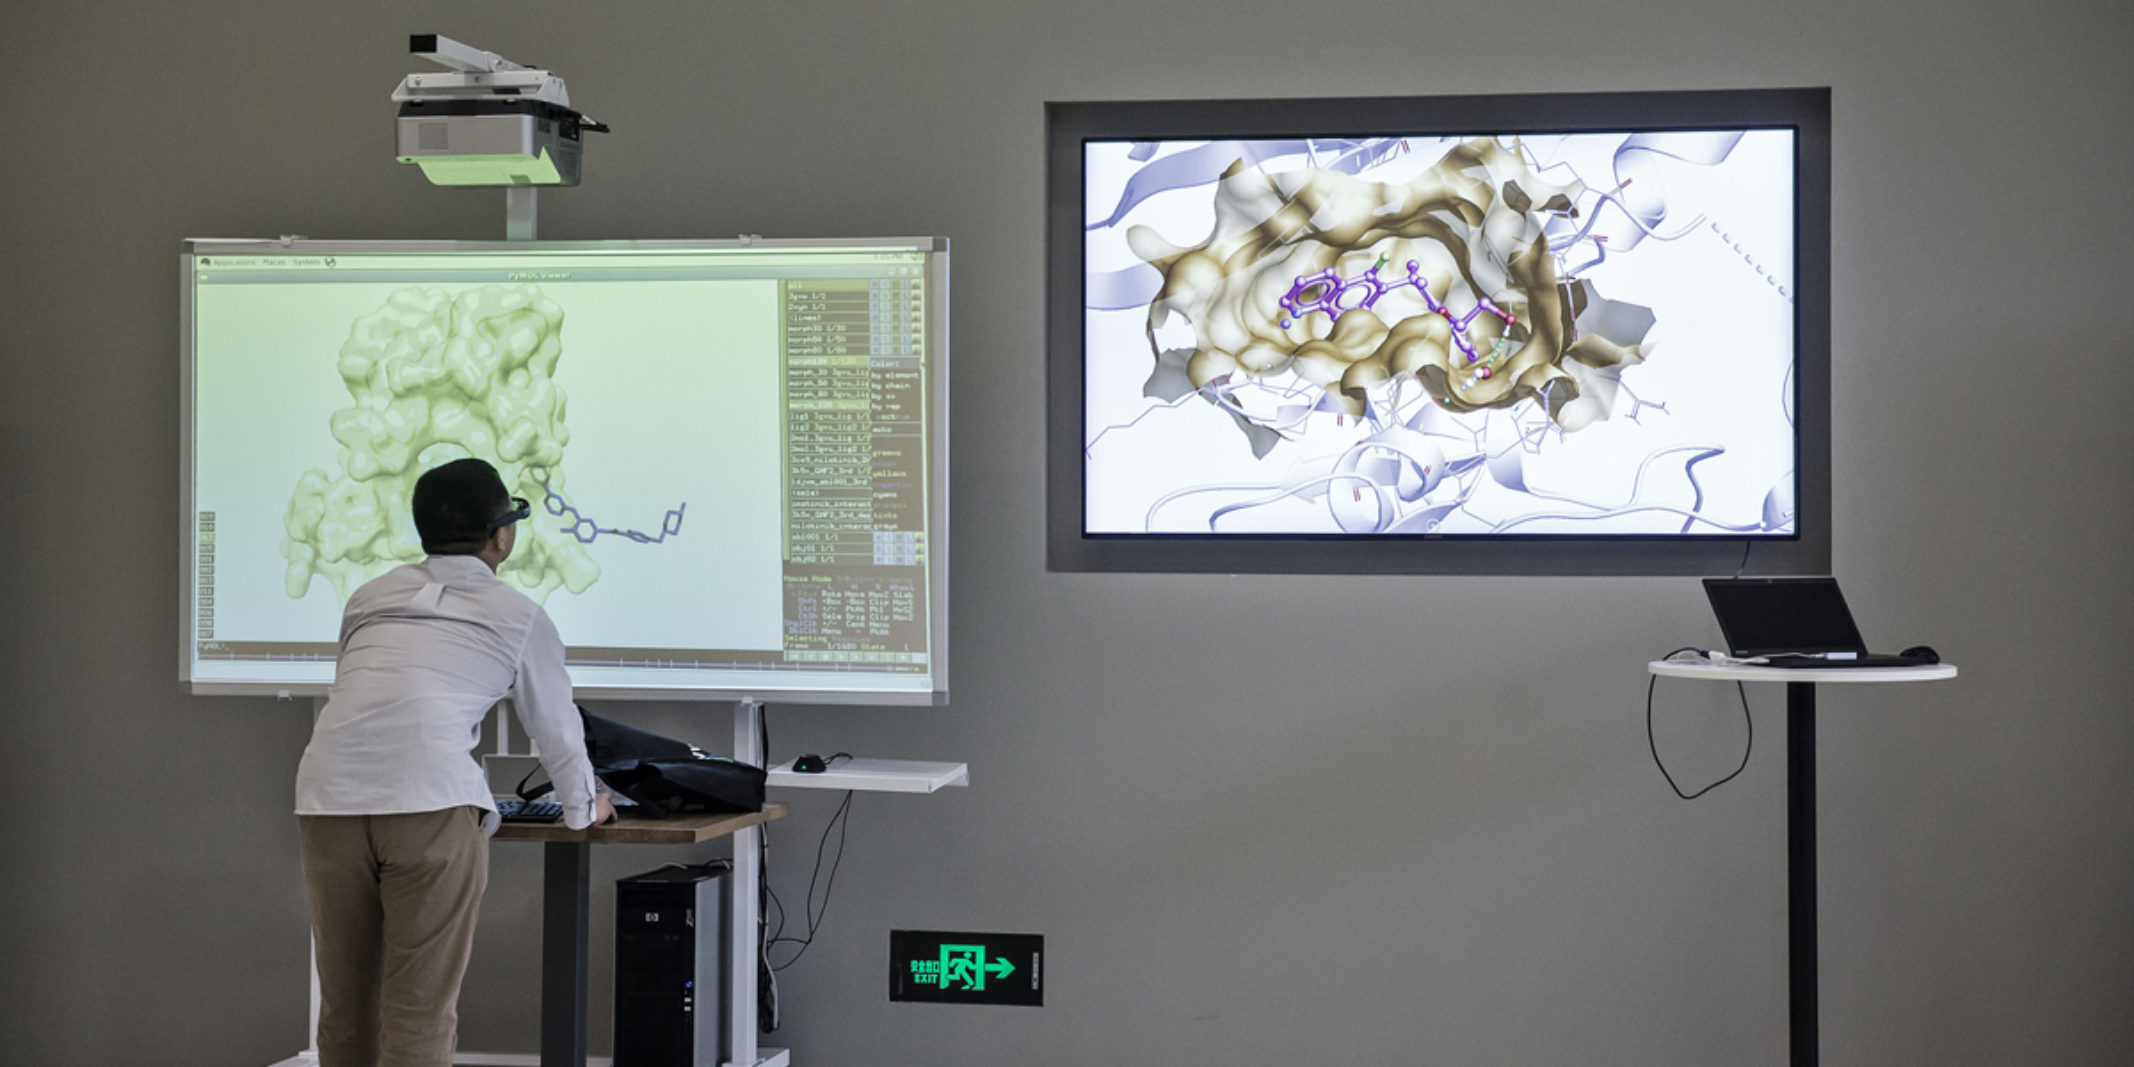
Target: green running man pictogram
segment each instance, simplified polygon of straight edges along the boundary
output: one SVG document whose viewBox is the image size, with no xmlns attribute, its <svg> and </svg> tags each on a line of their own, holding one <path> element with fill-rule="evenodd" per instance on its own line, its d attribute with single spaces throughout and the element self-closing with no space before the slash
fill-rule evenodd
<svg viewBox="0 0 2134 1067">
<path fill-rule="evenodd" d="M 1013 964 L 1005 958 L 987 959 L 986 946 L 942 944 L 939 960 L 916 960 L 910 963 L 914 982 L 924 985 L 936 985 L 945 990 L 960 986 L 967 991 L 980 992 L 985 989 L 987 977 L 1004 978 L 1015 972 Z"/>
</svg>

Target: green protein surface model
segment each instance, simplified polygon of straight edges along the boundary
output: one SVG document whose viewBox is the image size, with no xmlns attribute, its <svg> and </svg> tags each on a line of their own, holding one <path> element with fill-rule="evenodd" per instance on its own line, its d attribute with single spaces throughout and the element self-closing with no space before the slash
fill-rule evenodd
<svg viewBox="0 0 2134 1067">
<path fill-rule="evenodd" d="M 339 352 L 338 371 L 354 403 L 329 418 L 330 433 L 339 446 L 339 476 L 314 468 L 301 475 L 285 514 L 286 593 L 302 599 L 315 576 L 327 578 L 343 601 L 361 583 L 424 555 L 411 519 L 410 498 L 419 474 L 449 460 L 473 455 L 495 465 L 513 494 L 540 500 L 562 490 L 566 397 L 552 378 L 562 352 L 563 309 L 536 286 L 490 284 L 454 295 L 436 287 L 408 287 L 394 292 L 380 309 L 356 321 Z M 559 587 L 583 594 L 601 572 L 580 541 L 529 522 L 500 575 L 540 601 Z"/>
</svg>

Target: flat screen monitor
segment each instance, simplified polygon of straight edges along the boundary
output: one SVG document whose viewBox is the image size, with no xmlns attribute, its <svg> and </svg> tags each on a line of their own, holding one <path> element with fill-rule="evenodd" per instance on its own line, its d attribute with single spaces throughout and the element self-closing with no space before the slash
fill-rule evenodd
<svg viewBox="0 0 2134 1067">
<path fill-rule="evenodd" d="M 185 243 L 183 269 L 182 679 L 200 693 L 323 693 L 334 677 L 340 612 L 364 581 L 424 556 L 409 508 L 421 472 L 465 455 L 487 460 L 531 507 L 499 576 L 543 604 L 565 639 L 570 673 L 580 696 L 888 704 L 941 704 L 947 697 L 947 542 L 948 252 L 945 240 L 504 243 L 198 240 Z"/>
<path fill-rule="evenodd" d="M 1048 557 L 1053 569 L 1275 572 L 1609 573 L 1815 572 L 1828 568 L 1828 90 L 1048 104 Z"/>
</svg>

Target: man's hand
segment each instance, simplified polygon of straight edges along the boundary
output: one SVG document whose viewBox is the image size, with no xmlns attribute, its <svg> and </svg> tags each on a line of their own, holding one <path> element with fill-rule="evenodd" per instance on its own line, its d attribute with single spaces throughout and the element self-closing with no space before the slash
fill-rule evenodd
<svg viewBox="0 0 2134 1067">
<path fill-rule="evenodd" d="M 617 817 L 617 812 L 612 802 L 606 794 L 596 794 L 595 800 L 593 825 L 597 826 L 614 822 Z"/>
</svg>

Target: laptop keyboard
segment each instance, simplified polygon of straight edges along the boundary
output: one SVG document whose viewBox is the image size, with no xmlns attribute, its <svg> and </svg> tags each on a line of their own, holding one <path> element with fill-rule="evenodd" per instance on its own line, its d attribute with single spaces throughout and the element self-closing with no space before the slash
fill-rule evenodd
<svg viewBox="0 0 2134 1067">
<path fill-rule="evenodd" d="M 524 801 L 516 799 L 498 800 L 498 811 L 504 823 L 553 823 L 561 820 L 563 812 L 560 802 L 548 800 Z"/>
</svg>

